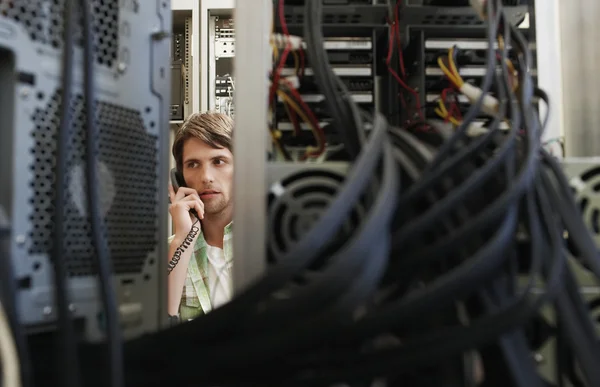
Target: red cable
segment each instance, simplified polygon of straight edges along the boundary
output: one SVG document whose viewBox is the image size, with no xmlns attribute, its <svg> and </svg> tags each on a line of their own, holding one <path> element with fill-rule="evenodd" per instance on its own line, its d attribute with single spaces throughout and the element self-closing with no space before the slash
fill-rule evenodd
<svg viewBox="0 0 600 387">
<path fill-rule="evenodd" d="M 289 33 L 285 19 L 284 8 L 284 0 L 279 0 L 278 13 L 280 22 L 283 32 L 286 37 L 286 46 L 283 52 L 273 77 L 272 83 L 269 94 L 269 103 L 273 100 L 274 96 L 279 84 L 280 77 L 281 71 L 284 66 L 288 56 L 291 50 L 291 44 L 289 40 Z"/>
<path fill-rule="evenodd" d="M 401 46 L 399 20 L 399 7 L 401 3 L 401 0 L 398 0 L 396 4 L 395 11 L 395 24 L 396 34 L 398 38 L 399 61 L 399 63 L 402 75 L 405 80 L 406 78 L 406 73 L 404 61 Z"/>
<path fill-rule="evenodd" d="M 304 75 L 305 61 L 305 56 L 304 51 L 302 47 L 301 46 L 299 50 L 300 62 L 300 70 L 298 74 L 298 76 L 302 77 Z"/>
<path fill-rule="evenodd" d="M 388 44 L 388 52 L 386 62 L 388 70 L 398 83 L 406 90 L 413 94 L 418 112 L 420 118 L 424 120 L 424 116 L 422 110 L 419 93 L 413 89 L 405 82 L 406 76 L 406 72 L 401 45 L 401 41 L 399 23 L 399 6 L 402 0 L 398 0 L 394 12 L 395 21 L 391 23 L 388 18 L 388 23 L 390 27 L 390 36 Z M 399 63 L 400 69 L 403 75 L 402 79 L 391 65 L 391 61 L 394 49 L 394 43 L 396 43 L 399 51 Z M 403 107 L 408 110 L 404 99 L 402 95 Z"/>
<path fill-rule="evenodd" d="M 445 121 L 448 122 L 453 113 L 456 113 L 456 117 L 460 120 L 462 120 L 463 119 L 462 114 L 460 110 L 458 97 L 456 93 L 455 92 L 454 88 L 451 87 L 443 89 L 443 90 L 441 94 L 441 99 L 445 104 L 448 99 L 448 93 L 452 91 L 454 99 L 451 104 L 450 108 L 448 111 L 448 117 L 445 118 Z"/>
<path fill-rule="evenodd" d="M 290 92 L 301 106 L 302 109 L 306 112 L 309 119 L 315 128 L 317 132 L 318 142 L 318 154 L 322 154 L 325 149 L 325 145 L 326 141 L 325 134 L 312 110 L 309 107 L 302 98 L 298 91 L 285 79 L 281 81 L 285 83 L 288 87 Z"/>
<path fill-rule="evenodd" d="M 297 114 L 288 104 L 288 110 L 290 114 L 290 119 L 293 126 L 293 129 L 294 135 L 299 136 L 301 132 L 301 128 L 298 119 Z"/>
</svg>

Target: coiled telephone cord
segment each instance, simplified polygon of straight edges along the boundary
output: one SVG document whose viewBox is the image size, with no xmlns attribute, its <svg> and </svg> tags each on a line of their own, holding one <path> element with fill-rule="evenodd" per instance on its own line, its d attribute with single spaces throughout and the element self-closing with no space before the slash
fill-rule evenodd
<svg viewBox="0 0 600 387">
<path fill-rule="evenodd" d="M 180 246 L 176 250 L 171 260 L 168 265 L 168 273 L 169 275 L 178 263 L 183 253 L 194 241 L 200 229 L 198 225 L 199 221 L 200 220 L 196 219 L 192 226 L 190 231 Z"/>
</svg>

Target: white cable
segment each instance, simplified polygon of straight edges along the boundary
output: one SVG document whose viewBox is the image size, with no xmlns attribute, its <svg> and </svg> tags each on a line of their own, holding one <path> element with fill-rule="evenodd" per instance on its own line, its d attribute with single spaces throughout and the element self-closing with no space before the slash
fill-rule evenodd
<svg viewBox="0 0 600 387">
<path fill-rule="evenodd" d="M 2 374 L 2 387 L 21 387 L 20 372 L 20 365 L 15 344 L 8 321 L 8 318 L 1 302 L 0 303 L 0 359 Z"/>
<path fill-rule="evenodd" d="M 495 116 L 498 112 L 499 106 L 499 101 L 494 97 L 488 94 L 483 97 L 483 104 L 481 110 L 484 113 L 491 116 Z M 461 93 L 468 97 L 471 103 L 475 103 L 480 97 L 484 93 L 481 89 L 469 83 L 465 82 L 459 89 Z"/>
<path fill-rule="evenodd" d="M 301 37 L 292 35 L 284 35 L 279 33 L 271 34 L 271 43 L 275 45 L 279 49 L 286 49 L 288 42 L 290 45 L 290 49 L 294 51 L 300 49 L 303 45 L 303 41 Z"/>
<path fill-rule="evenodd" d="M 300 81 L 298 76 L 286 76 L 288 77 L 284 77 L 283 80 L 287 81 L 290 85 L 292 88 L 296 89 L 300 88 Z M 270 87 L 272 83 L 269 80 L 269 85 Z"/>
</svg>

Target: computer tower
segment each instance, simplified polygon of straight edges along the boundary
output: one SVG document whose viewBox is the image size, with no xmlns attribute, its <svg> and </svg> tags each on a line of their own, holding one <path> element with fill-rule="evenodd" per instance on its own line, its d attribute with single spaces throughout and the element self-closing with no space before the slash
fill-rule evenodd
<svg viewBox="0 0 600 387">
<path fill-rule="evenodd" d="M 171 26 L 171 11 L 167 2 L 123 2 L 116 0 L 91 0 L 95 83 L 96 87 L 95 115 L 98 128 L 98 166 L 100 207 L 108 244 L 124 337 L 132 337 L 157 330 L 166 319 L 166 268 L 167 192 L 168 166 L 168 131 L 170 74 L 168 70 Z M 0 2 L 0 189 L 0 205 L 7 215 L 8 233 L 2 234 L 3 241 L 0 259 L 11 263 L 12 273 L 1 273 L 3 281 L 15 280 L 18 285 L 16 304 L 19 320 L 30 332 L 53 330 L 57 315 L 54 303 L 53 262 L 50 255 L 53 243 L 55 197 L 57 136 L 62 98 L 63 2 L 35 2 Z M 104 316 L 101 306 L 87 204 L 85 169 L 86 140 L 83 74 L 82 26 L 78 23 L 75 30 L 72 101 L 72 140 L 66 175 L 66 195 L 64 260 L 68 273 L 70 307 L 75 319 L 82 321 L 80 334 L 91 341 L 103 338 Z"/>
</svg>

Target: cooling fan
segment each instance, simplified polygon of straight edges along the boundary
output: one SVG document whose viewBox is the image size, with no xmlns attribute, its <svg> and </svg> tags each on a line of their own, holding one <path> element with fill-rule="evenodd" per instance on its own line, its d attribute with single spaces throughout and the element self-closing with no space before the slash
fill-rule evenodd
<svg viewBox="0 0 600 387">
<path fill-rule="evenodd" d="M 568 178 L 570 185 L 584 221 L 597 245 L 600 249 L 600 158 L 572 158 L 563 160 L 563 168 Z M 577 257 L 578 253 L 570 248 L 572 254 Z"/>
<path fill-rule="evenodd" d="M 270 263 L 274 263 L 280 258 L 298 241 L 305 235 L 328 207 L 330 203 L 335 197 L 344 180 L 349 167 L 347 163 L 328 162 L 309 166 L 305 164 L 283 163 L 273 163 L 268 166 L 268 234 L 268 257 Z M 329 252 L 340 244 L 348 240 L 365 215 L 365 208 L 360 202 L 354 209 L 330 245 Z M 312 269 L 319 269 L 313 265 Z"/>
</svg>

